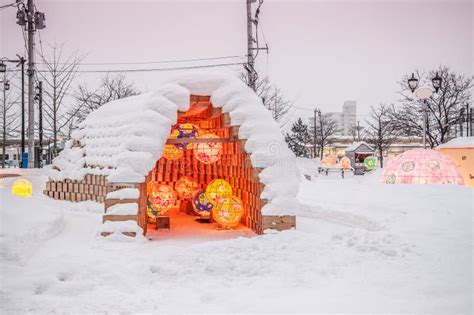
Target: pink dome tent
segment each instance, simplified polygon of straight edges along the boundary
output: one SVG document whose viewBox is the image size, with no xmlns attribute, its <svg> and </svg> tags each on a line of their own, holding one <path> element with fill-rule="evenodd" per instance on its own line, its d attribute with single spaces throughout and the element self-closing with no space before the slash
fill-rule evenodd
<svg viewBox="0 0 474 315">
<path fill-rule="evenodd" d="M 401 154 L 391 161 L 391 162 L 384 170 L 380 179 L 381 183 L 392 184 L 455 184 L 464 185 L 464 180 L 453 161 L 439 152 L 429 149 L 412 149 Z"/>
</svg>

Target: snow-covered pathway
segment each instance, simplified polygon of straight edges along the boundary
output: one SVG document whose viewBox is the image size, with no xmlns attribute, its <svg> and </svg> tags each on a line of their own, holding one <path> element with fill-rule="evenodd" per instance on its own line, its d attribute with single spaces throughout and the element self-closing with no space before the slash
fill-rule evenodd
<svg viewBox="0 0 474 315">
<path fill-rule="evenodd" d="M 297 222 L 298 230 L 250 238 L 192 241 L 121 242 L 98 240 L 94 234 L 101 221 L 101 207 L 94 203 L 72 204 L 51 200 L 37 194 L 31 199 L 19 199 L 9 194 L 9 179 L 2 180 L 0 186 L 2 228 L 0 242 L 2 250 L 1 269 L 0 305 L 7 312 L 110 312 L 114 311 L 145 312 L 380 312 L 453 313 L 469 314 L 472 309 L 472 190 L 453 186 L 384 186 L 371 182 L 370 178 L 349 180 L 320 180 L 302 183 L 299 196 L 303 206 Z M 21 230 L 23 220 L 26 227 L 43 225 L 54 221 L 58 222 L 56 231 L 32 243 L 19 253 L 21 259 L 3 255 L 21 242 L 11 243 L 13 230 L 17 237 L 28 234 Z M 43 179 L 33 177 L 35 185 L 40 186 Z M 31 212 L 30 218 L 12 214 Z M 40 216 L 30 211 L 39 211 Z"/>
</svg>

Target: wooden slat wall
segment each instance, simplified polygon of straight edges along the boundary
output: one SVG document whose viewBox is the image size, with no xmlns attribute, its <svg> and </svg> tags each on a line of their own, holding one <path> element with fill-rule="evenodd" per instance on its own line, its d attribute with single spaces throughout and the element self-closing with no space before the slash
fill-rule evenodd
<svg viewBox="0 0 474 315">
<path fill-rule="evenodd" d="M 46 189 L 42 192 L 46 195 L 52 198 L 60 200 L 65 200 L 77 202 L 90 200 L 104 203 L 106 194 L 112 191 L 112 184 L 107 182 L 105 176 L 99 175 L 91 175 L 89 174 L 85 176 L 84 180 L 72 180 L 68 179 L 61 181 L 57 181 L 49 180 L 46 184 Z"/>
</svg>

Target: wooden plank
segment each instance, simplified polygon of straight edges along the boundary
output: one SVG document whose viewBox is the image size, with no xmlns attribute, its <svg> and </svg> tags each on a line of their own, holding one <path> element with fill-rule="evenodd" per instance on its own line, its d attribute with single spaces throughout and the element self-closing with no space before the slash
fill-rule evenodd
<svg viewBox="0 0 474 315">
<path fill-rule="evenodd" d="M 104 214 L 103 217 L 103 223 L 107 221 L 125 221 L 132 220 L 136 221 L 137 219 L 137 215 L 110 215 Z"/>
<path fill-rule="evenodd" d="M 183 138 L 179 139 L 167 139 L 166 144 L 172 144 L 191 143 L 225 143 L 230 142 L 230 138 Z"/>
</svg>

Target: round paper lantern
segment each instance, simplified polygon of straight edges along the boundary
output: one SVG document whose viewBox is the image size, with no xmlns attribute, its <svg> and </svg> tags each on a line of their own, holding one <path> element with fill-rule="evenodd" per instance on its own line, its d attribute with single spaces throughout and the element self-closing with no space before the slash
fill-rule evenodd
<svg viewBox="0 0 474 315">
<path fill-rule="evenodd" d="M 174 127 L 171 132 L 170 137 L 172 139 L 176 139 L 195 138 L 197 137 L 199 129 L 198 127 L 192 124 L 188 123 L 183 123 L 185 124 L 179 124 Z M 194 144 L 190 143 L 178 143 L 175 145 L 177 148 L 184 149 L 192 149 Z"/>
<path fill-rule="evenodd" d="M 210 202 L 204 190 L 198 190 L 194 195 L 192 199 L 192 204 L 194 209 L 197 214 L 203 217 L 209 217 L 213 206 Z"/>
<path fill-rule="evenodd" d="M 168 160 L 177 160 L 182 158 L 184 154 L 183 150 L 172 144 L 165 144 L 164 149 L 163 156 Z"/>
<path fill-rule="evenodd" d="M 243 214 L 243 207 L 242 202 L 237 196 L 233 196 L 221 198 L 215 207 L 212 212 L 213 219 L 221 226 L 227 229 L 234 228 L 239 225 L 241 219 Z"/>
<path fill-rule="evenodd" d="M 11 193 L 22 197 L 27 198 L 31 197 L 33 189 L 32 184 L 29 180 L 25 179 L 18 179 L 16 180 L 15 180 L 12 186 Z"/>
<path fill-rule="evenodd" d="M 343 156 L 339 162 L 340 167 L 343 169 L 350 169 L 351 167 L 351 162 L 349 158 L 345 156 L 344 157 Z"/>
<path fill-rule="evenodd" d="M 206 164 L 210 164 L 214 163 L 219 160 L 222 152 L 222 143 L 214 142 L 208 142 L 204 143 L 196 143 L 194 146 L 194 157 L 199 161 Z M 197 137 L 200 138 L 221 138 L 214 134 L 204 134 Z"/>
<path fill-rule="evenodd" d="M 228 197 L 232 195 L 232 188 L 230 184 L 226 181 L 222 179 L 214 179 L 207 185 L 206 189 L 206 193 L 207 197 L 212 204 L 215 206 L 219 199 L 226 197 Z"/>
<path fill-rule="evenodd" d="M 175 185 L 175 189 L 177 193 L 179 198 L 185 199 L 192 198 L 195 193 L 199 190 L 199 184 L 193 180 L 193 179 L 186 176 L 182 176 L 176 183 Z"/>
<path fill-rule="evenodd" d="M 156 182 L 151 182 L 147 188 L 148 192 L 148 206 L 147 213 L 150 218 L 154 218 L 159 215 L 163 215 L 167 213 L 174 205 L 176 200 L 176 194 L 172 187 L 168 185 L 160 184 Z"/>
<path fill-rule="evenodd" d="M 377 165 L 377 158 L 373 156 L 369 156 L 364 159 L 364 165 L 367 169 L 372 170 L 376 169 Z"/>
<path fill-rule="evenodd" d="M 325 167 L 335 166 L 337 163 L 337 157 L 334 155 L 327 155 L 321 160 L 320 164 Z"/>
</svg>

